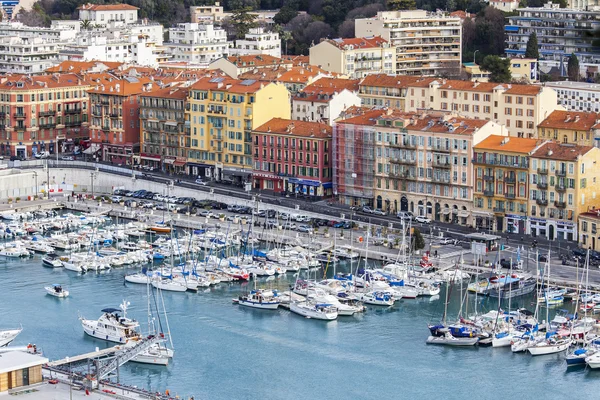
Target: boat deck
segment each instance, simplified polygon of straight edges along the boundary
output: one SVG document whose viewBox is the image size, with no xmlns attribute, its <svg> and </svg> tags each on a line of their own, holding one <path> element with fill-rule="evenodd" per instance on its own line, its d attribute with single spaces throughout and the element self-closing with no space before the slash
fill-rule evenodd
<svg viewBox="0 0 600 400">
<path fill-rule="evenodd" d="M 119 350 L 120 350 L 121 346 L 114 346 L 114 347 L 103 349 L 96 351 L 70 357 L 50 362 L 46 365 L 49 367 L 58 367 L 63 365 L 76 363 L 90 359 L 94 358 L 107 356 L 112 355 Z"/>
</svg>

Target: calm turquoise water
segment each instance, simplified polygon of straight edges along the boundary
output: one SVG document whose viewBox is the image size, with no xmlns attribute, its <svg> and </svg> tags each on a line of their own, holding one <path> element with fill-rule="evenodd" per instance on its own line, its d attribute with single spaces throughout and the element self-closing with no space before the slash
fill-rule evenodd
<svg viewBox="0 0 600 400">
<path fill-rule="evenodd" d="M 174 361 L 167 367 L 145 366 L 137 364 L 125 365 L 121 371 L 122 381 L 158 391 L 166 390 L 198 399 L 280 399 L 301 398 L 324 399 L 409 399 L 442 398 L 516 399 L 546 395 L 561 399 L 577 394 L 577 399 L 597 399 L 600 374 L 583 368 L 568 373 L 561 354 L 534 358 L 526 354 L 512 354 L 509 349 L 476 348 L 458 349 L 425 345 L 428 323 L 440 319 L 444 301 L 423 299 L 401 301 L 391 309 L 370 307 L 365 314 L 327 323 L 304 319 L 285 310 L 271 312 L 242 308 L 230 302 L 244 288 L 238 284 L 220 286 L 200 293 L 164 293 L 176 351 Z M 103 274 L 77 275 L 69 271 L 48 269 L 41 266 L 40 256 L 17 262 L 0 260 L 2 287 L 0 291 L 0 326 L 8 328 L 22 323 L 24 330 L 14 345 L 37 343 L 51 360 L 91 351 L 96 347 L 106 347 L 107 343 L 84 336 L 78 318 L 78 312 L 88 318 L 99 318 L 101 308 L 118 306 L 124 298 L 131 302 L 130 315 L 141 321 L 146 321 L 146 287 L 141 285 L 124 284 L 125 269 Z M 60 300 L 46 295 L 43 286 L 53 283 L 66 284 L 72 297 Z M 288 282 L 285 278 L 263 284 L 285 288 Z M 458 305 L 458 293 L 454 297 L 453 303 Z"/>
</svg>

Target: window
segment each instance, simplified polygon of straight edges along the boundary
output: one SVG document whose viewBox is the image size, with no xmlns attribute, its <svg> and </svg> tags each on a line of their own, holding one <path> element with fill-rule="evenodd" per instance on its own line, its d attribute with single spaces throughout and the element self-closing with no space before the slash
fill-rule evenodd
<svg viewBox="0 0 600 400">
<path fill-rule="evenodd" d="M 505 96 L 505 101 L 507 104 L 511 104 L 512 102 L 512 96 Z"/>
<path fill-rule="evenodd" d="M 509 107 L 505 108 L 505 115 L 512 115 L 512 108 L 507 108 Z"/>
<path fill-rule="evenodd" d="M 534 105 L 534 99 L 532 98 L 528 98 L 527 100 L 527 104 L 530 105 Z"/>
<path fill-rule="evenodd" d="M 527 110 L 527 113 L 526 113 L 528 117 L 534 117 L 534 110 Z"/>
</svg>

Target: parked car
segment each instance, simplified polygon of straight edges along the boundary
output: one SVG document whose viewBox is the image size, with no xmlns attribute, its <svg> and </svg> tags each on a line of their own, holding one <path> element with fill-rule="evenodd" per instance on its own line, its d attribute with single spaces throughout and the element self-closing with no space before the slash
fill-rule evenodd
<svg viewBox="0 0 600 400">
<path fill-rule="evenodd" d="M 413 214 L 411 212 L 407 211 L 401 211 L 397 213 L 397 218 L 407 221 L 411 220 L 413 218 Z"/>
<path fill-rule="evenodd" d="M 286 230 L 295 230 L 297 227 L 295 223 L 285 222 L 287 223 L 283 224 L 283 229 Z"/>
<path fill-rule="evenodd" d="M 61 160 L 66 161 L 74 161 L 74 157 L 72 156 L 63 156 L 62 155 Z"/>
<path fill-rule="evenodd" d="M 198 215 L 209 218 L 213 215 L 213 211 L 204 209 L 199 211 Z"/>
<path fill-rule="evenodd" d="M 51 153 L 44 151 L 42 151 L 37 153 L 33 156 L 37 159 L 44 159 L 49 158 L 50 154 Z"/>
<path fill-rule="evenodd" d="M 380 209 L 376 209 L 372 210 L 372 212 L 374 215 L 386 216 L 387 214 L 386 212 Z"/>
<path fill-rule="evenodd" d="M 111 199 L 112 202 L 115 203 L 119 203 L 124 200 L 123 199 L 121 196 L 112 196 Z"/>
<path fill-rule="evenodd" d="M 344 228 L 345 222 L 338 222 L 333 225 L 333 228 Z"/>
<path fill-rule="evenodd" d="M 361 210 L 362 212 L 372 214 L 373 212 L 373 210 L 368 206 L 363 206 Z"/>
<path fill-rule="evenodd" d="M 10 159 L 10 161 L 23 161 L 26 159 L 22 156 L 11 156 Z"/>
<path fill-rule="evenodd" d="M 428 218 L 424 216 L 417 216 L 413 219 L 417 222 L 424 224 L 430 224 L 431 222 L 432 221 Z"/>
<path fill-rule="evenodd" d="M 195 180 L 195 183 L 199 185 L 205 186 L 209 183 L 199 178 Z"/>
<path fill-rule="evenodd" d="M 298 231 L 301 232 L 305 233 L 309 233 L 313 232 L 313 228 L 307 225 L 299 225 L 297 228 Z"/>
<path fill-rule="evenodd" d="M 274 228 L 278 226 L 278 225 L 277 221 L 271 220 L 267 220 L 265 223 L 266 228 Z"/>
</svg>

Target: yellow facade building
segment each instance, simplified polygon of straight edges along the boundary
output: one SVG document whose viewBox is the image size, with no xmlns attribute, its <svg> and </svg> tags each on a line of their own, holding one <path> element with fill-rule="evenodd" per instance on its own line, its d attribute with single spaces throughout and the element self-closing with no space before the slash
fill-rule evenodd
<svg viewBox="0 0 600 400">
<path fill-rule="evenodd" d="M 542 236 L 552 240 L 556 239 L 573 241 L 577 239 L 577 221 L 580 214 L 587 212 L 589 208 L 600 205 L 600 199 L 596 199 L 597 178 L 600 171 L 600 149 L 592 146 L 582 146 L 546 141 L 531 154 L 529 205 L 528 233 L 537 236 Z"/>
<path fill-rule="evenodd" d="M 538 60 L 525 58 L 515 58 L 510 60 L 510 70 L 513 81 L 516 81 L 524 83 L 533 83 L 538 82 Z M 463 68 L 464 70 L 472 81 L 485 82 L 489 82 L 490 71 L 483 71 L 480 66 L 472 62 L 463 63 Z"/>
<path fill-rule="evenodd" d="M 600 133 L 600 114 L 589 112 L 581 112 L 557 110 L 552 113 L 538 125 L 538 138 L 554 140 L 563 143 L 568 143 L 583 146 L 596 146 L 597 138 L 597 133 Z"/>
<path fill-rule="evenodd" d="M 290 95 L 285 86 L 279 83 L 267 83 L 254 80 L 240 80 L 224 77 L 201 79 L 190 87 L 186 108 L 186 125 L 189 130 L 190 139 L 190 148 L 188 152 L 188 173 L 230 183 L 239 184 L 250 181 L 253 166 L 251 131 L 273 118 L 291 119 Z"/>
</svg>

